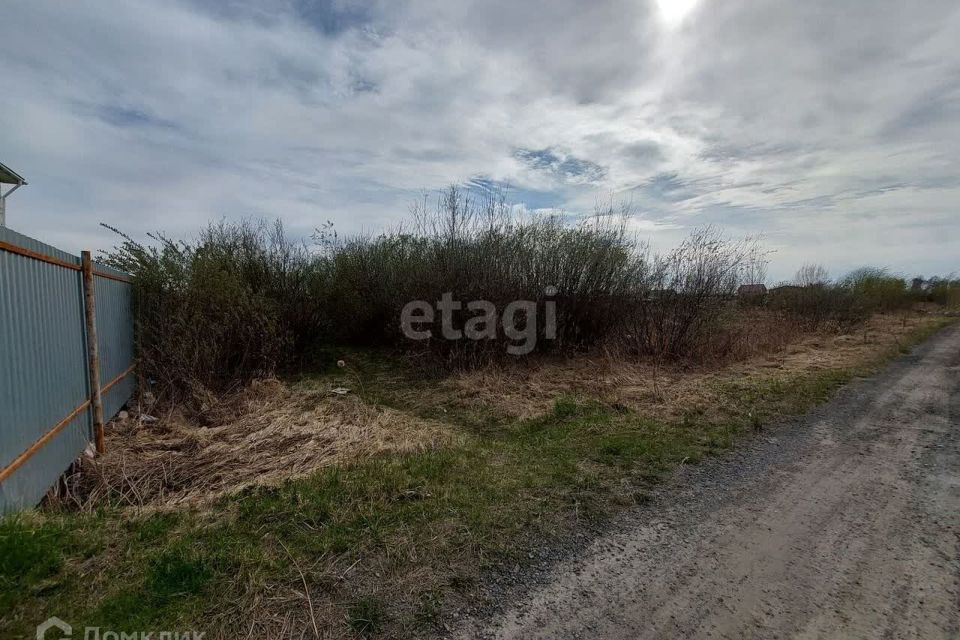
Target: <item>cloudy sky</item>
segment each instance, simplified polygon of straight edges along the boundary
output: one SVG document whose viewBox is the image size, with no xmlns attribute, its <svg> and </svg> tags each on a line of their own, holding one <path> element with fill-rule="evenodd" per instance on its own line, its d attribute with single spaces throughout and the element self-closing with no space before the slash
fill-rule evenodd
<svg viewBox="0 0 960 640">
<path fill-rule="evenodd" d="M 109 245 L 112 239 L 96 225 L 103 220 L 137 236 L 154 229 L 187 236 L 211 218 L 281 217 L 293 233 L 305 235 L 328 218 L 342 233 L 379 230 L 401 222 L 416 195 L 451 183 L 510 185 L 510 199 L 529 208 L 586 214 L 609 197 L 634 203 L 637 231 L 658 246 L 669 245 L 692 227 L 717 223 L 732 234 L 763 233 L 775 254 L 770 275 L 787 278 L 805 260 L 825 263 L 834 274 L 868 262 L 912 274 L 960 271 L 960 7 L 955 0 L 591 0 L 381 0 L 198 0 L 194 2 L 7 0 L 0 23 L 0 159 L 31 182 L 8 201 L 8 226 L 70 250 Z"/>
</svg>

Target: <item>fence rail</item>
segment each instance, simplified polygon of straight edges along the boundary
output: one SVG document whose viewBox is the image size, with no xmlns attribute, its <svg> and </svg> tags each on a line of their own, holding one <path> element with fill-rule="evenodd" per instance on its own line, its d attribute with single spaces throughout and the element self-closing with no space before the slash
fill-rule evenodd
<svg viewBox="0 0 960 640">
<path fill-rule="evenodd" d="M 0 226 L 0 513 L 36 504 L 95 437 L 95 404 L 101 398 L 104 416 L 108 419 L 118 412 L 134 391 L 134 346 L 132 312 L 132 289 L 128 275 L 104 265 L 91 263 L 90 278 L 96 313 L 92 331 L 87 327 L 83 277 L 84 261 L 80 258 Z M 98 356 L 95 370 L 90 367 L 94 334 Z M 92 383 L 94 370 L 104 382 L 98 391 Z"/>
</svg>

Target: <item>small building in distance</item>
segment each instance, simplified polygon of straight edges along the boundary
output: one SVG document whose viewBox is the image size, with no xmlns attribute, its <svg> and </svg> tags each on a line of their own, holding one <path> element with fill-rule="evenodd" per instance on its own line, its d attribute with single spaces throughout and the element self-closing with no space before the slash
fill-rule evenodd
<svg viewBox="0 0 960 640">
<path fill-rule="evenodd" d="M 744 284 L 739 286 L 737 293 L 737 297 L 749 298 L 766 296 L 767 288 L 765 284 Z"/>
</svg>

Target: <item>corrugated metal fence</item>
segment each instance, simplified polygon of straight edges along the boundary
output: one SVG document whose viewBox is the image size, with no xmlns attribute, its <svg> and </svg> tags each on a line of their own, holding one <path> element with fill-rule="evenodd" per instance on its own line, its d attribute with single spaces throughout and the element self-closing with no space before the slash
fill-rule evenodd
<svg viewBox="0 0 960 640">
<path fill-rule="evenodd" d="M 0 226 L 0 512 L 35 505 L 93 439 L 93 412 L 81 258 Z M 97 340 L 103 409 L 106 420 L 115 415 L 134 391 L 134 346 L 131 289 L 128 275 L 100 264 L 93 264 Z"/>
</svg>

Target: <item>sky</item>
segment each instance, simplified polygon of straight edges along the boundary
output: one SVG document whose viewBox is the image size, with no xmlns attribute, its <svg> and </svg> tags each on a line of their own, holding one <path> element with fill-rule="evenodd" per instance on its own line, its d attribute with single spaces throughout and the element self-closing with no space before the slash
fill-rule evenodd
<svg viewBox="0 0 960 640">
<path fill-rule="evenodd" d="M 0 23 L 0 159 L 30 182 L 8 199 L 8 227 L 68 250 L 111 247 L 116 238 L 98 224 L 108 223 L 139 239 L 154 229 L 187 238 L 212 219 L 281 218 L 292 235 L 305 237 L 329 219 L 340 234 L 372 233 L 402 224 L 414 199 L 451 184 L 503 186 L 520 209 L 564 212 L 574 221 L 608 200 L 631 203 L 635 231 L 657 248 L 669 247 L 698 225 L 716 224 L 732 236 L 761 234 L 772 253 L 771 280 L 786 280 L 805 262 L 824 263 L 834 276 L 867 263 L 910 275 L 960 272 L 960 5 L 954 0 L 591 0 L 370 0 L 209 0 L 181 1 L 7 0 Z"/>
</svg>

